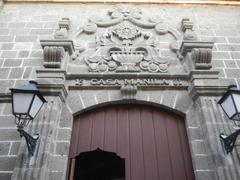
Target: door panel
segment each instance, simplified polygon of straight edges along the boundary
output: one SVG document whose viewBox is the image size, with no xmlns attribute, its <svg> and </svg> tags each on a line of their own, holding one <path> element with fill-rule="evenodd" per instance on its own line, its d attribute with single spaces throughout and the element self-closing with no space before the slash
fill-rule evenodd
<svg viewBox="0 0 240 180">
<path fill-rule="evenodd" d="M 89 151 L 99 148 L 106 151 L 115 152 L 121 157 L 125 159 L 126 176 L 126 180 L 194 180 L 193 170 L 191 160 L 187 136 L 183 119 L 179 117 L 153 107 L 144 105 L 113 105 L 86 112 L 75 118 L 73 125 L 72 138 L 70 152 L 70 158 L 73 158 L 82 152 Z"/>
</svg>

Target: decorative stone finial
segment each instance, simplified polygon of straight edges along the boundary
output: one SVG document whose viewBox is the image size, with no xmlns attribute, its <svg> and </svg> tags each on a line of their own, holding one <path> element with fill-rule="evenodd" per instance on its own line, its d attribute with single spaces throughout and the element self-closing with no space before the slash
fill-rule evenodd
<svg viewBox="0 0 240 180">
<path fill-rule="evenodd" d="M 59 28 L 60 29 L 56 30 L 55 35 L 54 33 L 54 38 L 57 39 L 68 39 L 69 35 L 68 32 L 70 28 L 70 19 L 68 18 L 61 18 L 63 19 L 58 22 Z"/>
<path fill-rule="evenodd" d="M 184 33 L 183 39 L 186 40 L 197 40 L 197 36 L 195 32 L 194 34 L 193 27 L 193 22 L 189 20 L 191 19 L 188 18 L 183 18 L 181 24 L 181 28 Z"/>
</svg>

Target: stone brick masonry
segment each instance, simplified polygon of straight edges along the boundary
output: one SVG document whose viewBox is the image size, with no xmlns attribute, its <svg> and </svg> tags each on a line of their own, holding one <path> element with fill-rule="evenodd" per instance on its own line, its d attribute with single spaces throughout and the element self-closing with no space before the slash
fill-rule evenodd
<svg viewBox="0 0 240 180">
<path fill-rule="evenodd" d="M 40 44 L 40 40 L 45 39 L 52 39 L 59 20 L 63 17 L 67 17 L 71 19 L 73 30 L 76 30 L 84 24 L 90 16 L 95 15 L 101 16 L 113 5 L 109 4 L 89 4 L 85 3 L 71 4 L 31 3 L 5 3 L 0 12 L 0 97 L 9 93 L 9 88 L 15 87 L 25 83 L 31 79 L 36 79 L 36 69 L 41 68 L 43 63 L 43 52 Z M 194 23 L 194 29 L 200 40 L 215 42 L 213 51 L 212 64 L 212 70 L 219 70 L 221 79 L 237 84 L 240 88 L 240 6 L 180 5 L 167 5 L 145 4 L 146 5 L 137 4 L 136 6 L 142 9 L 147 14 L 159 14 L 170 24 L 178 28 L 182 18 L 189 17 Z M 13 117 L 11 114 L 11 103 L 4 98 L 0 99 L 0 180 L 10 180 L 14 169 L 17 165 L 16 160 L 19 155 L 19 148 L 21 140 L 16 130 Z M 49 167 L 53 169 L 48 178 L 57 180 L 63 178 L 61 173 L 66 166 L 61 165 L 61 162 L 65 162 L 67 158 L 71 127 L 69 116 L 65 116 L 65 121 L 51 119 L 49 124 L 57 123 L 58 127 L 50 142 L 54 144 L 53 149 L 46 153 L 53 155 Z M 208 154 L 203 144 L 202 132 L 197 129 L 198 125 L 190 125 L 189 131 L 193 132 L 191 138 L 191 142 L 193 149 L 196 153 L 194 161 L 199 161 L 197 169 L 198 180 L 209 179 L 214 179 L 208 167 L 208 162 L 205 154 Z M 203 111 L 207 111 L 207 107 L 213 104 L 216 100 L 212 99 L 198 102 L 204 105 Z M 176 101 L 176 97 L 172 96 L 173 101 L 166 100 L 166 105 L 173 106 L 181 106 L 181 102 Z M 240 167 L 233 167 L 232 170 L 226 171 L 235 174 L 227 180 L 237 180 L 240 176 L 233 172 Z M 227 172 L 220 169 L 218 174 Z M 60 116 L 59 112 L 55 109 L 57 116 Z M 211 125 L 205 128 L 210 131 Z M 77 109 L 81 105 L 72 107 Z M 240 160 L 236 156 L 234 161 Z M 65 108 L 59 105 L 60 110 Z M 213 162 L 220 165 L 222 162 Z M 63 115 L 67 114 L 62 110 Z M 46 107 L 45 113 L 47 113 L 46 109 L 51 107 Z M 212 112 L 208 112 L 210 117 Z M 88 99 L 84 102 L 89 103 Z M 101 96 L 98 100 L 101 101 Z M 70 32 L 73 34 L 77 32 Z"/>
</svg>

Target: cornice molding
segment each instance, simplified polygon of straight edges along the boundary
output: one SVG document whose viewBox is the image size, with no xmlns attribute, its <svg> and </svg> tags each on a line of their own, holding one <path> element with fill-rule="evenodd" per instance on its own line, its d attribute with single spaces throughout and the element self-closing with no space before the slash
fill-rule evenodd
<svg viewBox="0 0 240 180">
<path fill-rule="evenodd" d="M 225 0 L 207 0 L 209 1 L 203 0 L 127 0 L 129 1 L 121 0 L 4 0 L 4 2 L 29 2 L 33 3 L 31 2 L 37 3 L 35 2 L 42 3 L 46 2 L 51 3 L 126 3 L 126 2 L 130 3 L 141 4 L 141 3 L 146 4 L 144 3 L 153 4 L 182 4 L 187 5 L 185 4 L 196 5 L 223 5 L 238 6 L 240 5 L 240 1 L 238 0 L 229 0 L 231 1 Z"/>
</svg>

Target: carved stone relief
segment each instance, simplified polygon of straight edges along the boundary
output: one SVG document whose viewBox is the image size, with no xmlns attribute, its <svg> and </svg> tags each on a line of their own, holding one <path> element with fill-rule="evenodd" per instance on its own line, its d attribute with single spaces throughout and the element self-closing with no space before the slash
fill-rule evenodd
<svg viewBox="0 0 240 180">
<path fill-rule="evenodd" d="M 110 11 L 109 11 L 107 19 L 94 18 L 90 19 L 88 23 L 78 31 L 75 43 L 76 50 L 72 58 L 72 63 L 76 63 L 80 61 L 84 61 L 88 67 L 88 72 L 134 72 L 167 73 L 173 57 L 164 55 L 163 57 L 161 49 L 159 46 L 159 37 L 168 34 L 172 37 L 172 41 L 169 45 L 169 51 L 171 50 L 176 53 L 176 57 L 177 59 L 178 41 L 180 38 L 180 33 L 164 23 L 162 19 L 158 16 L 149 18 L 146 20 L 139 9 L 133 8 L 125 8 L 117 7 Z M 79 43 L 82 34 L 93 35 L 95 41 L 86 43 Z"/>
<path fill-rule="evenodd" d="M 151 73 L 168 74 L 187 73 L 192 70 L 197 69 L 211 69 L 211 61 L 213 42 L 203 42 L 199 41 L 193 27 L 193 22 L 188 18 L 183 18 L 181 22 L 181 33 L 175 28 L 170 27 L 163 19 L 163 17 L 157 16 L 147 17 L 143 15 L 142 11 L 136 8 L 125 6 L 115 7 L 109 11 L 107 17 L 96 17 L 90 18 L 86 24 L 77 30 L 70 29 L 70 18 L 62 18 L 58 23 L 59 27 L 56 31 L 54 36 L 55 40 L 49 40 L 41 41 L 44 52 L 44 67 L 49 68 L 60 68 L 63 61 L 65 62 L 66 52 L 70 57 L 66 66 L 67 71 L 72 71 L 76 74 L 79 68 L 79 74 L 84 73 Z M 190 60 L 186 60 L 187 54 L 190 54 Z M 186 63 L 188 67 L 184 68 Z M 74 43 L 69 39 L 73 39 Z"/>
</svg>

